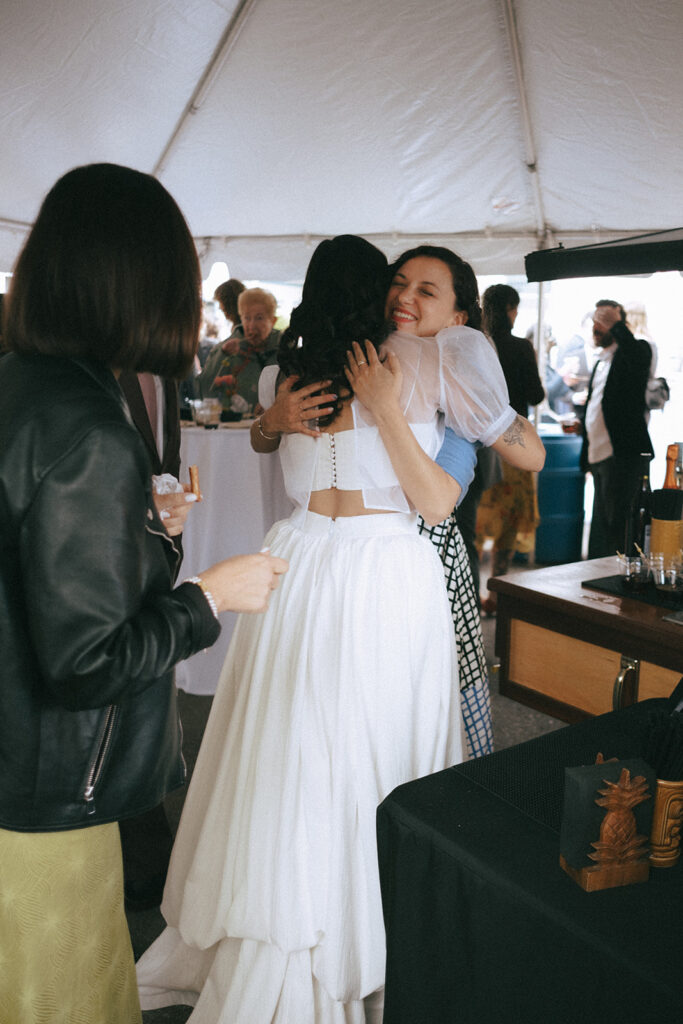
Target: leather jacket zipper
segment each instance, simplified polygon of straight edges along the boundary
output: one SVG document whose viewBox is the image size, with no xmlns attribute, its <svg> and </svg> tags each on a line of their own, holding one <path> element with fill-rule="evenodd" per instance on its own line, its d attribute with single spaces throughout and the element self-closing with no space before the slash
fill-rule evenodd
<svg viewBox="0 0 683 1024">
<path fill-rule="evenodd" d="M 90 763 L 84 793 L 84 798 L 87 805 L 87 811 L 89 815 L 95 813 L 94 790 L 100 778 L 112 738 L 114 725 L 118 710 L 117 705 L 109 705 L 106 709 L 104 720 L 99 735 L 95 754 Z"/>
</svg>

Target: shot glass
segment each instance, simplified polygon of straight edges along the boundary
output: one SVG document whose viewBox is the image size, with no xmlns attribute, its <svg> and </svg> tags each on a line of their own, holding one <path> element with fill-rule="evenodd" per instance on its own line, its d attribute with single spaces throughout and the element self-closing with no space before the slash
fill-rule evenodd
<svg viewBox="0 0 683 1024">
<path fill-rule="evenodd" d="M 638 556 L 630 556 L 618 555 L 618 559 L 619 570 L 623 580 L 624 587 L 634 591 L 639 590 L 643 590 L 647 585 L 649 577 L 649 566 L 646 558 Z"/>
<path fill-rule="evenodd" d="M 658 554 L 651 556 L 650 563 L 653 581 L 657 589 L 671 593 L 680 592 L 683 596 L 683 563 L 678 559 L 665 555 Z"/>
</svg>

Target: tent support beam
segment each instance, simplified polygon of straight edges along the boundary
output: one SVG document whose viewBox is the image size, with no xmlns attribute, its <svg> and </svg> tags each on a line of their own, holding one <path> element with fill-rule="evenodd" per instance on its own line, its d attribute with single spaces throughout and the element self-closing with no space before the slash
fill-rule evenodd
<svg viewBox="0 0 683 1024">
<path fill-rule="evenodd" d="M 538 174 L 537 156 L 523 73 L 521 53 L 516 23 L 513 0 L 502 0 L 503 17 L 507 39 L 512 57 L 513 69 L 521 118 L 526 167 L 530 177 L 538 239 L 540 244 L 547 244 L 551 233 L 546 221 Z"/>
<path fill-rule="evenodd" d="M 532 246 L 537 239 L 531 231 L 517 230 L 499 230 L 493 231 L 489 229 L 460 232 L 426 232 L 414 233 L 402 232 L 396 233 L 368 232 L 359 227 L 358 232 L 367 240 L 396 249 L 406 245 L 415 244 L 426 239 L 436 244 L 442 241 L 445 246 L 457 240 L 461 244 L 471 241 L 496 240 L 518 242 Z M 193 237 L 200 248 L 207 248 L 214 243 L 226 245 L 237 242 L 254 242 L 265 245 L 273 241 L 280 242 L 300 242 L 305 241 L 312 251 L 319 242 L 330 237 L 330 234 L 243 235 L 197 235 Z M 563 246 L 572 243 L 576 245 L 596 243 L 596 231 L 570 230 L 557 233 L 557 237 Z M 632 237 L 633 231 L 604 230 L 599 233 L 599 241 L 615 241 Z M 644 229 L 642 233 L 651 233 Z"/>
<path fill-rule="evenodd" d="M 151 173 L 156 177 L 160 176 L 171 152 L 181 134 L 189 117 L 197 113 L 237 40 L 256 0 L 239 0 L 206 69 L 199 80 L 175 127 Z"/>
<path fill-rule="evenodd" d="M 0 217 L 0 229 L 6 229 L 12 231 L 27 232 L 32 226 L 32 224 L 27 222 L 14 220 L 8 218 Z"/>
<path fill-rule="evenodd" d="M 535 337 L 535 342 L 536 358 L 540 377 L 543 382 L 545 379 L 545 373 L 548 360 L 548 355 L 545 344 L 544 319 L 544 302 L 545 298 L 543 282 L 539 282 L 538 286 L 537 301 L 537 317 Z M 538 405 L 534 407 L 533 420 L 534 426 L 538 427 L 540 419 L 540 408 Z"/>
</svg>

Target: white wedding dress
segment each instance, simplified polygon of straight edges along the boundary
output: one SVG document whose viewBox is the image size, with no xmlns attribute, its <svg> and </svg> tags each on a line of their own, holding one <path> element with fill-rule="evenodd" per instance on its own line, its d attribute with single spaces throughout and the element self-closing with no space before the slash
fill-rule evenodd
<svg viewBox="0 0 683 1024">
<path fill-rule="evenodd" d="M 355 430 L 320 439 L 287 434 L 280 445 L 286 486 L 297 507 L 291 518 L 274 525 L 263 543 L 290 564 L 264 615 L 242 615 L 237 624 L 216 693 L 176 839 L 162 907 L 168 926 L 137 963 L 142 1009 L 181 1003 L 194 1005 L 191 1024 L 361 1024 L 381 1021 L 381 991 L 384 980 L 385 945 L 375 838 L 376 806 L 399 784 L 462 761 L 463 747 L 454 635 L 441 562 L 432 543 L 420 535 L 370 417 L 354 402 Z M 477 384 L 460 385 L 446 398 L 441 384 L 450 371 L 440 346 L 399 335 L 389 342 L 402 360 L 404 408 L 418 438 L 430 455 L 438 451 L 442 416 L 461 433 L 494 439 L 512 422 L 505 388 L 486 354 Z M 385 513 L 332 520 L 306 511 L 308 496 L 331 472 L 340 489 L 364 488 L 366 506 L 394 509 Z M 260 401 L 272 404 L 277 367 L 264 370 Z M 431 402 L 429 417 L 420 405 Z"/>
</svg>

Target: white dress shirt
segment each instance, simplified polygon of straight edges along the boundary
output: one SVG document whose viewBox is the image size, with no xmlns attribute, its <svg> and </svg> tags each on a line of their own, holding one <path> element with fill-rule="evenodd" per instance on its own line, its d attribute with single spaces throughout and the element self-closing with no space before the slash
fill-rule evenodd
<svg viewBox="0 0 683 1024">
<path fill-rule="evenodd" d="M 593 380 L 591 397 L 586 407 L 585 422 L 585 428 L 588 441 L 588 464 L 594 464 L 603 461 L 614 454 L 612 445 L 606 425 L 602 408 L 602 403 L 606 381 L 611 368 L 611 364 L 617 345 L 615 341 L 613 344 L 604 348 L 599 351 Z"/>
</svg>

